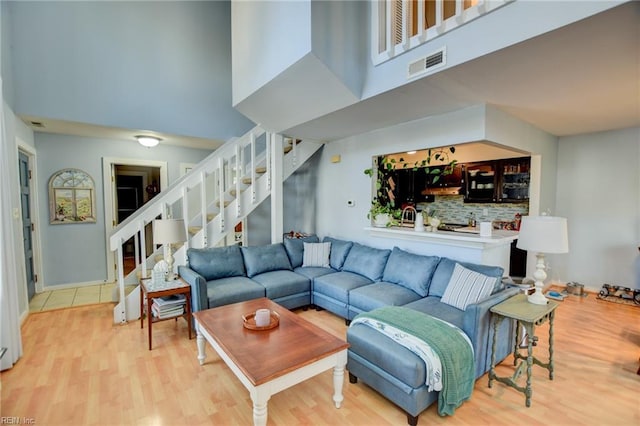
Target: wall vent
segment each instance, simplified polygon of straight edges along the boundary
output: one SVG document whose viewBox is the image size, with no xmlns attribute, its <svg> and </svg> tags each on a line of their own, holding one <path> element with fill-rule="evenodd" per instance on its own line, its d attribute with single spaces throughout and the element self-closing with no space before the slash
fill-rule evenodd
<svg viewBox="0 0 640 426">
<path fill-rule="evenodd" d="M 412 62 L 408 64 L 408 78 L 412 78 L 416 76 L 424 74 L 429 71 L 442 67 L 446 64 L 446 49 L 447 48 L 443 47 L 435 52 L 427 56 Z"/>
<path fill-rule="evenodd" d="M 42 122 L 34 121 L 30 121 L 32 127 L 39 128 L 43 128 L 45 127 L 43 123 Z"/>
</svg>

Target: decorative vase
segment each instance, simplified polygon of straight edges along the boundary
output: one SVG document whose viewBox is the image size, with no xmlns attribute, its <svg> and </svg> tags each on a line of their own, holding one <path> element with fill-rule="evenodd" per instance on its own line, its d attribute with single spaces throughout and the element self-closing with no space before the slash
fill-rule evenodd
<svg viewBox="0 0 640 426">
<path fill-rule="evenodd" d="M 431 217 L 429 220 L 429 224 L 430 224 L 432 228 L 432 232 L 436 232 L 440 223 L 440 221 L 439 219 L 435 217 Z"/>
<path fill-rule="evenodd" d="M 373 225 L 376 227 L 386 227 L 390 221 L 390 216 L 387 212 L 383 214 L 379 214 L 375 215 L 373 221 Z"/>
</svg>

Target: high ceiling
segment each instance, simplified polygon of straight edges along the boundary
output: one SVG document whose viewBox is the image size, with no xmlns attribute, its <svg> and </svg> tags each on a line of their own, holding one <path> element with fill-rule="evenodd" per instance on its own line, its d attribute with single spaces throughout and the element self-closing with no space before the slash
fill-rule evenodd
<svg viewBox="0 0 640 426">
<path fill-rule="evenodd" d="M 640 2 L 630 2 L 595 16 L 411 83 L 328 115 L 289 129 L 290 133 L 298 136 L 329 140 L 362 133 L 379 128 L 480 104 L 491 104 L 506 112 L 547 132 L 559 136 L 574 135 L 636 126 L 640 125 Z"/>
<path fill-rule="evenodd" d="M 563 136 L 640 126 L 640 2 L 630 2 L 595 16 L 419 80 L 292 128 L 285 132 L 293 136 L 330 141 L 429 116 L 443 113 L 478 104 L 490 104 L 551 134 Z M 73 123 L 44 122 L 47 127 L 44 131 L 99 137 L 132 138 L 141 131 L 124 129 L 107 129 Z M 222 141 L 187 138 L 169 135 L 157 135 L 164 139 L 164 143 L 202 148 L 216 148 Z"/>
</svg>

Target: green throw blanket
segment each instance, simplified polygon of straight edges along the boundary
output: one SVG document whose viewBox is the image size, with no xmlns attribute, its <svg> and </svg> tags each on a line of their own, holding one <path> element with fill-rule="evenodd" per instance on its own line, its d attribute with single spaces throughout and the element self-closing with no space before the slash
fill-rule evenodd
<svg viewBox="0 0 640 426">
<path fill-rule="evenodd" d="M 438 405 L 438 415 L 453 415 L 454 411 L 465 401 L 470 398 L 474 386 L 475 378 L 473 350 L 467 340 L 460 334 L 461 330 L 451 324 L 428 315 L 408 308 L 390 306 L 376 309 L 367 313 L 359 314 L 354 320 L 352 324 L 358 323 L 362 319 L 368 318 L 391 326 L 399 330 L 414 336 L 428 344 L 440 359 L 442 366 L 442 389 L 439 394 Z"/>
</svg>

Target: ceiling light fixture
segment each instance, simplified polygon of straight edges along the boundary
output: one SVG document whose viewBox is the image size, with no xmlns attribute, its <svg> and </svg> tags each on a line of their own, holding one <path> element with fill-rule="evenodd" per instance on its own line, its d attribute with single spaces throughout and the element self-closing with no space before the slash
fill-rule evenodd
<svg viewBox="0 0 640 426">
<path fill-rule="evenodd" d="M 158 145 L 161 139 L 156 137 L 151 136 L 137 135 L 139 136 L 135 136 L 135 137 L 141 145 L 145 146 L 146 147 L 154 147 Z"/>
<path fill-rule="evenodd" d="M 410 155 L 415 154 L 416 154 L 416 151 L 414 150 L 410 151 L 405 152 Z"/>
</svg>

